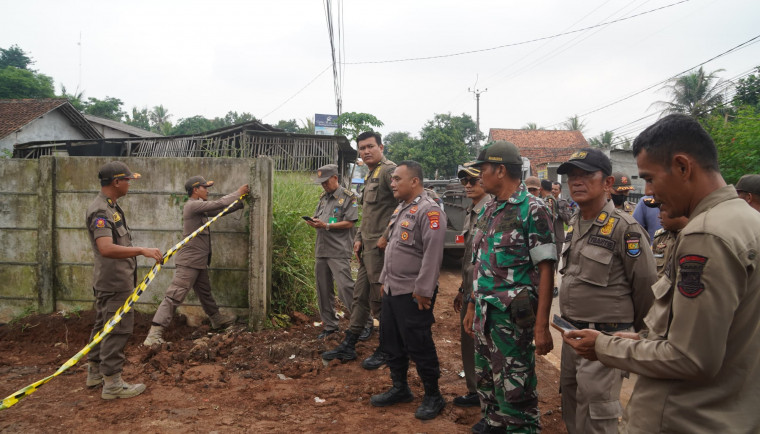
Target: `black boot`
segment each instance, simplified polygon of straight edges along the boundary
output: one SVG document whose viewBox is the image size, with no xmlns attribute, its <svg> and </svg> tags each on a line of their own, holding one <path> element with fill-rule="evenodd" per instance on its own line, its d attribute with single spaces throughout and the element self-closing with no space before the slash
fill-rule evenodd
<svg viewBox="0 0 760 434">
<path fill-rule="evenodd" d="M 328 361 L 336 359 L 344 361 L 353 360 L 357 358 L 357 354 L 355 348 L 358 336 L 349 330 L 346 331 L 346 336 L 343 342 L 333 349 L 325 352 L 321 355 L 323 359 Z"/>
<path fill-rule="evenodd" d="M 391 372 L 392 386 L 389 390 L 381 394 L 371 396 L 371 405 L 379 407 L 389 406 L 398 403 L 404 403 L 411 402 L 414 398 L 413 394 L 408 386 L 407 379 L 407 371 Z"/>
<path fill-rule="evenodd" d="M 417 409 L 415 413 L 415 417 L 422 420 L 429 420 L 435 418 L 445 406 L 445 401 L 440 393 L 438 385 L 438 379 L 432 380 L 424 380 L 423 383 L 425 391 L 425 395 L 421 404 Z"/>
<path fill-rule="evenodd" d="M 363 360 L 362 365 L 363 369 L 372 370 L 377 369 L 386 363 L 390 356 L 378 347 L 373 354 L 369 357 Z"/>
</svg>

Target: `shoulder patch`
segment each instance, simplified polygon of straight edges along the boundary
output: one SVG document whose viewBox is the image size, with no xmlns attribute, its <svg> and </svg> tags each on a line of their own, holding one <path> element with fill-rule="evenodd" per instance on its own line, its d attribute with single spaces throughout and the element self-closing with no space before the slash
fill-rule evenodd
<svg viewBox="0 0 760 434">
<path fill-rule="evenodd" d="M 654 237 L 658 237 L 659 236 L 665 232 L 665 230 L 664 228 L 660 228 L 654 232 Z"/>
<path fill-rule="evenodd" d="M 640 243 L 641 238 L 641 234 L 636 232 L 629 232 L 625 234 L 626 254 L 630 257 L 636 257 L 640 256 L 641 252 Z"/>
<path fill-rule="evenodd" d="M 430 224 L 430 229 L 435 230 L 439 229 L 440 223 L 440 212 L 438 211 L 429 211 L 427 214 Z"/>
<path fill-rule="evenodd" d="M 598 216 L 596 219 L 596 222 L 600 224 L 604 223 L 608 216 L 608 213 L 604 211 L 602 211 Z"/>
<path fill-rule="evenodd" d="M 704 256 L 696 255 L 683 255 L 679 260 L 679 269 L 680 279 L 677 284 L 678 289 L 681 294 L 688 298 L 694 298 L 704 291 L 704 285 L 701 281 L 701 277 L 708 258 Z"/>
<path fill-rule="evenodd" d="M 105 228 L 106 226 L 106 219 L 101 217 L 95 219 L 95 227 L 98 228 Z"/>
</svg>

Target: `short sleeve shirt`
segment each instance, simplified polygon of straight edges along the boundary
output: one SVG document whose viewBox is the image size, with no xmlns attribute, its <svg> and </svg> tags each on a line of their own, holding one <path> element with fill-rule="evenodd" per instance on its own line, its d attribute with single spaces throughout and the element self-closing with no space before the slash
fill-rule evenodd
<svg viewBox="0 0 760 434">
<path fill-rule="evenodd" d="M 333 193 L 323 193 L 315 210 L 314 217 L 326 223 L 336 223 L 344 221 L 356 222 L 358 218 L 358 206 L 356 197 L 354 193 L 340 186 Z M 347 229 L 332 229 L 328 230 L 318 230 L 315 247 L 315 256 L 323 258 L 350 258 L 353 250 L 353 228 Z"/>
</svg>

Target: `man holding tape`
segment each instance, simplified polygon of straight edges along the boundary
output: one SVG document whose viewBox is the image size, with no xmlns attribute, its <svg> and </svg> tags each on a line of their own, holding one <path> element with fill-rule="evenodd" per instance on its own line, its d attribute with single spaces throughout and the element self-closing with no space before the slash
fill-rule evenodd
<svg viewBox="0 0 760 434">
<path fill-rule="evenodd" d="M 177 252 L 175 261 L 176 267 L 174 278 L 154 316 L 149 333 L 143 344 L 147 346 L 164 343 L 163 332 L 170 323 L 175 310 L 184 300 L 191 287 L 195 292 L 205 313 L 209 316 L 212 329 L 226 328 L 234 323 L 236 316 L 224 314 L 220 311 L 212 294 L 207 266 L 210 264 L 212 254 L 210 228 L 200 233 Z M 214 201 L 208 201 L 208 188 L 214 185 L 214 181 L 207 181 L 203 176 L 193 176 L 186 181 L 185 186 L 189 199 L 183 208 L 183 237 L 188 236 L 207 222 L 209 213 L 214 214 L 224 209 L 241 196 L 249 192 L 248 184 L 242 185 L 234 192 Z M 244 208 L 242 200 L 232 207 L 228 213 Z"/>
<path fill-rule="evenodd" d="M 127 224 L 125 213 L 117 203 L 118 199 L 126 195 L 129 189 L 131 180 L 140 178 L 139 173 L 132 173 L 125 163 L 114 161 L 101 166 L 98 174 L 102 190 L 86 210 L 86 224 L 94 255 L 93 283 L 96 317 L 90 340 L 102 329 L 106 323 L 127 300 L 137 284 L 137 271 L 136 256 L 143 256 L 154 259 L 157 263 L 162 260 L 162 254 L 157 248 L 132 247 L 132 237 Z M 89 388 L 104 384 L 101 396 L 104 399 L 131 398 L 140 394 L 145 390 L 145 384 L 129 384 L 120 379 L 125 358 L 124 349 L 133 330 L 134 310 L 130 310 L 114 328 L 112 332 L 105 335 L 100 343 L 92 348 L 88 355 L 88 372 L 86 384 Z"/>
</svg>

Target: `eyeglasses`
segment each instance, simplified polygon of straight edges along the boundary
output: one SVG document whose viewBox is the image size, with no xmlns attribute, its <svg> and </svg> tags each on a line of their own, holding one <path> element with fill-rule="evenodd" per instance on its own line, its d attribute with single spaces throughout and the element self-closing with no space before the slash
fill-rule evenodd
<svg viewBox="0 0 760 434">
<path fill-rule="evenodd" d="M 467 178 L 460 178 L 460 181 L 463 186 L 466 186 L 468 183 L 470 186 L 474 186 L 481 181 L 479 177 L 469 177 Z"/>
</svg>

